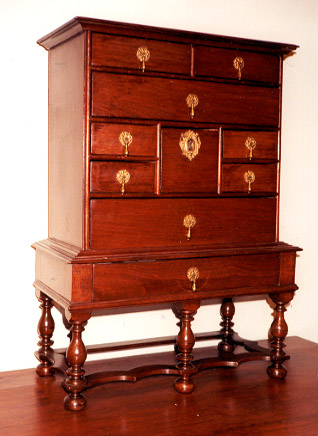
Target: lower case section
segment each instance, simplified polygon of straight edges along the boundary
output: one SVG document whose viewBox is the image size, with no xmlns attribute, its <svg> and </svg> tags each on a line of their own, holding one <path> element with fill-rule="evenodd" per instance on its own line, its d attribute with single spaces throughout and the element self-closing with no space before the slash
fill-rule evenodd
<svg viewBox="0 0 318 436">
<path fill-rule="evenodd" d="M 178 324 L 180 328 L 175 344 L 176 354 L 176 366 L 162 364 L 135 368 L 130 370 L 95 373 L 85 375 L 84 366 L 88 351 L 82 339 L 82 334 L 84 327 L 91 315 L 90 311 L 67 313 L 66 324 L 71 333 L 71 340 L 67 351 L 56 352 L 51 348 L 53 344 L 52 337 L 54 329 L 54 322 L 51 314 L 52 300 L 42 292 L 37 293 L 42 313 L 38 326 L 39 340 L 39 349 L 36 356 L 40 363 L 36 369 L 39 376 L 48 377 L 55 373 L 61 373 L 64 377 L 63 386 L 67 393 L 64 402 L 64 406 L 67 410 L 74 411 L 82 410 L 86 405 L 86 397 L 82 394 L 85 390 L 101 384 L 117 381 L 128 381 L 133 382 L 145 377 L 157 375 L 173 375 L 177 377 L 174 384 L 175 390 L 182 394 L 190 394 L 194 388 L 193 376 L 203 370 L 215 367 L 235 367 L 244 362 L 258 360 L 267 360 L 271 362 L 267 370 L 269 376 L 278 379 L 284 378 L 288 372 L 282 363 L 290 357 L 284 353 L 284 342 L 288 329 L 284 318 L 285 306 L 292 300 L 294 293 L 290 292 L 269 293 L 271 300 L 276 304 L 274 320 L 271 326 L 271 350 L 260 347 L 254 342 L 246 341 L 238 337 L 233 329 L 234 305 L 231 298 L 224 298 L 221 307 L 221 331 L 198 336 L 197 340 L 208 339 L 219 339 L 217 350 L 217 355 L 196 361 L 193 360 L 192 352 L 196 339 L 191 327 L 195 315 L 200 306 L 200 300 L 185 301 L 174 304 L 174 313 L 179 320 Z M 172 341 L 168 338 L 157 342 L 161 345 Z M 93 351 L 106 351 L 102 346 L 99 350 L 95 347 Z M 112 350 L 117 349 L 113 345 Z"/>
</svg>

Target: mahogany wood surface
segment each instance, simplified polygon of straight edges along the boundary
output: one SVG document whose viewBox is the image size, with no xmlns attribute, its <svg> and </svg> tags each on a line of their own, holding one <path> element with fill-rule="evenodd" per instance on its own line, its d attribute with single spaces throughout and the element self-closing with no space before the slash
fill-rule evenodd
<svg viewBox="0 0 318 436">
<path fill-rule="evenodd" d="M 60 377 L 56 376 L 47 379 L 37 377 L 33 369 L 0 373 L 0 434 L 7 436 L 41 436 L 45 434 L 53 436 L 142 436 L 146 434 L 150 436 L 181 436 L 193 434 L 197 436 L 247 436 L 273 436 L 316 436 L 318 432 L 317 410 L 318 406 L 318 387 L 317 368 L 318 345 L 300 338 L 290 337 L 286 342 L 292 358 L 285 363 L 290 375 L 284 380 L 276 380 L 263 377 L 267 362 L 257 362 L 231 369 L 217 368 L 212 371 L 203 371 L 195 377 L 196 387 L 192 395 L 182 395 L 170 388 L 175 377 L 159 377 L 145 379 L 136 383 L 119 383 L 97 387 L 87 392 L 88 404 L 86 410 L 73 414 L 56 405 L 63 400 L 63 393 L 60 386 Z M 167 361 L 169 355 L 161 353 L 156 355 L 147 355 L 110 360 L 97 363 L 87 363 L 87 368 L 97 364 L 100 371 L 105 365 L 109 370 Z M 174 353 L 170 353 L 172 364 L 174 361 Z"/>
</svg>

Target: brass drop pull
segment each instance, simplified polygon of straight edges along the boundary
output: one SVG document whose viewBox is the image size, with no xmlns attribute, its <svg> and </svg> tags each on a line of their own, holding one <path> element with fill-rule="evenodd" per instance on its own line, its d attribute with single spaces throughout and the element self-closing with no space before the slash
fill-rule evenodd
<svg viewBox="0 0 318 436">
<path fill-rule="evenodd" d="M 248 185 L 248 193 L 252 192 L 251 191 L 251 185 L 254 183 L 255 179 L 255 175 L 253 171 L 247 171 L 246 173 L 245 171 L 244 178 L 245 181 Z"/>
<path fill-rule="evenodd" d="M 238 80 L 241 80 L 241 76 L 242 74 L 241 72 L 244 67 L 244 61 L 242 57 L 236 57 L 233 61 L 233 65 L 236 70 L 238 71 Z"/>
<path fill-rule="evenodd" d="M 198 268 L 194 267 L 192 267 L 188 269 L 187 273 L 187 277 L 190 282 L 192 282 L 191 290 L 195 292 L 197 290 L 196 287 L 196 281 L 198 280 L 199 276 L 199 272 Z"/>
<path fill-rule="evenodd" d="M 187 230 L 186 236 L 189 241 L 191 238 L 191 230 L 196 224 L 196 220 L 194 216 L 192 215 L 187 215 L 184 217 L 183 224 L 184 226 Z"/>
<path fill-rule="evenodd" d="M 119 139 L 120 143 L 124 146 L 124 155 L 126 158 L 129 154 L 129 153 L 128 149 L 131 144 L 133 140 L 133 138 L 131 134 L 128 132 L 124 131 L 120 133 Z"/>
<path fill-rule="evenodd" d="M 255 139 L 252 137 L 248 137 L 245 142 L 245 146 L 248 148 L 249 152 L 249 160 L 252 160 L 253 155 L 253 151 L 256 147 L 257 144 Z"/>
<path fill-rule="evenodd" d="M 142 72 L 144 72 L 146 67 L 146 62 L 149 60 L 150 56 L 150 52 L 147 47 L 139 47 L 137 51 L 136 55 L 138 59 L 142 64 L 141 68 Z"/>
<path fill-rule="evenodd" d="M 201 142 L 198 133 L 192 132 L 194 131 L 189 130 L 188 132 L 182 133 L 180 138 L 179 145 L 181 149 L 182 153 L 182 155 L 189 159 L 191 161 L 194 157 L 198 155 L 200 147 L 201 147 Z"/>
<path fill-rule="evenodd" d="M 129 182 L 130 178 L 130 175 L 128 171 L 124 170 L 120 170 L 117 174 L 116 176 L 117 180 L 121 185 L 121 194 L 124 195 L 125 191 L 125 184 Z"/>
<path fill-rule="evenodd" d="M 193 119 L 195 114 L 194 112 L 194 108 L 198 105 L 199 101 L 197 95 L 193 94 L 189 94 L 186 99 L 187 106 L 190 108 L 190 118 Z"/>
</svg>

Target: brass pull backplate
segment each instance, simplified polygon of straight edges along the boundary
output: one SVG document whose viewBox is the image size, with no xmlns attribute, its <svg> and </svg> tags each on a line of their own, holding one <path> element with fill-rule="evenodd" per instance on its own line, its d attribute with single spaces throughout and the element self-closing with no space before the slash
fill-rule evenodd
<svg viewBox="0 0 318 436">
<path fill-rule="evenodd" d="M 190 282 L 192 282 L 191 290 L 195 292 L 196 290 L 196 281 L 198 280 L 199 276 L 199 272 L 198 268 L 194 267 L 192 267 L 188 269 L 187 273 L 187 277 Z"/>
<path fill-rule="evenodd" d="M 244 61 L 242 57 L 235 57 L 234 61 L 233 59 L 233 64 L 234 68 L 238 71 L 238 80 L 241 80 L 241 72 L 244 67 Z"/>
<path fill-rule="evenodd" d="M 192 215 L 187 215 L 184 217 L 183 224 L 184 226 L 187 230 L 186 236 L 189 241 L 191 238 L 191 230 L 196 224 L 196 220 L 194 216 Z"/>
<path fill-rule="evenodd" d="M 119 170 L 116 176 L 117 181 L 121 184 L 121 194 L 124 195 L 125 191 L 125 184 L 129 182 L 130 178 L 130 175 L 128 171 L 126 170 Z"/>
<path fill-rule="evenodd" d="M 180 138 L 179 145 L 181 149 L 183 155 L 189 159 L 191 161 L 194 157 L 198 155 L 200 147 L 201 147 L 201 142 L 198 133 L 192 132 L 194 131 L 189 130 L 188 132 L 182 133 Z"/>
<path fill-rule="evenodd" d="M 129 153 L 128 149 L 131 144 L 133 140 L 133 138 L 131 134 L 128 132 L 124 131 L 120 133 L 119 139 L 120 143 L 124 146 L 124 155 L 126 158 L 129 154 Z"/>
<path fill-rule="evenodd" d="M 256 147 L 257 144 L 255 139 L 252 137 L 248 137 L 245 142 L 245 146 L 248 148 L 249 152 L 249 160 L 251 160 L 253 156 L 253 151 Z"/>
<path fill-rule="evenodd" d="M 194 108 L 198 105 L 199 101 L 197 95 L 193 94 L 189 94 L 186 99 L 187 106 L 190 108 L 190 118 L 193 119 L 194 117 Z"/>
<path fill-rule="evenodd" d="M 145 71 L 146 63 L 149 59 L 150 57 L 150 52 L 147 47 L 139 47 L 137 51 L 136 55 L 139 61 L 142 63 L 141 68 L 142 72 L 144 72 Z"/>
<path fill-rule="evenodd" d="M 252 192 L 251 191 L 251 186 L 255 181 L 255 174 L 254 172 L 249 170 L 250 171 L 245 172 L 244 177 L 245 182 L 248 184 L 248 193 Z"/>
</svg>

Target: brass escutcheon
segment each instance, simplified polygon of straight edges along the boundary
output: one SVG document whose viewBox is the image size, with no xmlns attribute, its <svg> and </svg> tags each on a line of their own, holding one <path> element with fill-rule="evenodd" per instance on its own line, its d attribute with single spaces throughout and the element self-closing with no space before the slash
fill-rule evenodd
<svg viewBox="0 0 318 436">
<path fill-rule="evenodd" d="M 124 155 L 126 158 L 129 154 L 128 148 L 132 142 L 133 141 L 133 137 L 132 136 L 129 132 L 124 131 L 120 133 L 119 139 L 120 143 L 124 146 Z"/>
<path fill-rule="evenodd" d="M 150 56 L 150 52 L 147 47 L 139 47 L 137 51 L 136 55 L 139 61 L 142 63 L 141 68 L 142 72 L 144 72 L 146 67 L 145 63 L 149 60 Z"/>
<path fill-rule="evenodd" d="M 249 160 L 251 160 L 253 156 L 253 151 L 256 147 L 257 144 L 255 139 L 252 137 L 248 137 L 245 142 L 245 146 L 248 148 L 249 152 Z"/>
<path fill-rule="evenodd" d="M 198 280 L 199 276 L 199 272 L 198 268 L 194 267 L 192 267 L 188 269 L 187 273 L 187 277 L 190 282 L 192 282 L 191 290 L 195 292 L 196 290 L 196 281 Z"/>
<path fill-rule="evenodd" d="M 189 130 L 188 132 L 182 133 L 180 138 L 179 145 L 182 151 L 182 155 L 186 157 L 191 161 L 194 157 L 198 155 L 200 147 L 201 147 L 201 142 L 198 133 L 192 132 L 194 131 Z"/>
<path fill-rule="evenodd" d="M 187 215 L 184 217 L 183 224 L 184 226 L 187 230 L 186 236 L 189 241 L 191 238 L 191 230 L 196 224 L 196 220 L 194 216 L 192 215 Z"/>
<path fill-rule="evenodd" d="M 194 108 L 198 105 L 199 101 L 197 95 L 193 94 L 189 94 L 186 99 L 187 106 L 190 108 L 190 118 L 193 119 L 194 117 Z"/>
<path fill-rule="evenodd" d="M 233 65 L 236 70 L 238 70 L 238 80 L 241 80 L 241 72 L 244 67 L 244 61 L 242 57 L 235 57 L 235 59 L 233 61 Z"/>
<path fill-rule="evenodd" d="M 124 195 L 125 191 L 125 184 L 129 182 L 130 178 L 130 175 L 128 171 L 126 170 L 119 170 L 116 176 L 117 181 L 121 184 L 121 194 Z"/>
<path fill-rule="evenodd" d="M 245 182 L 248 184 L 248 193 L 252 192 L 251 191 L 251 186 L 255 181 L 255 174 L 254 172 L 249 170 L 250 171 L 245 172 L 244 177 Z"/>
</svg>

